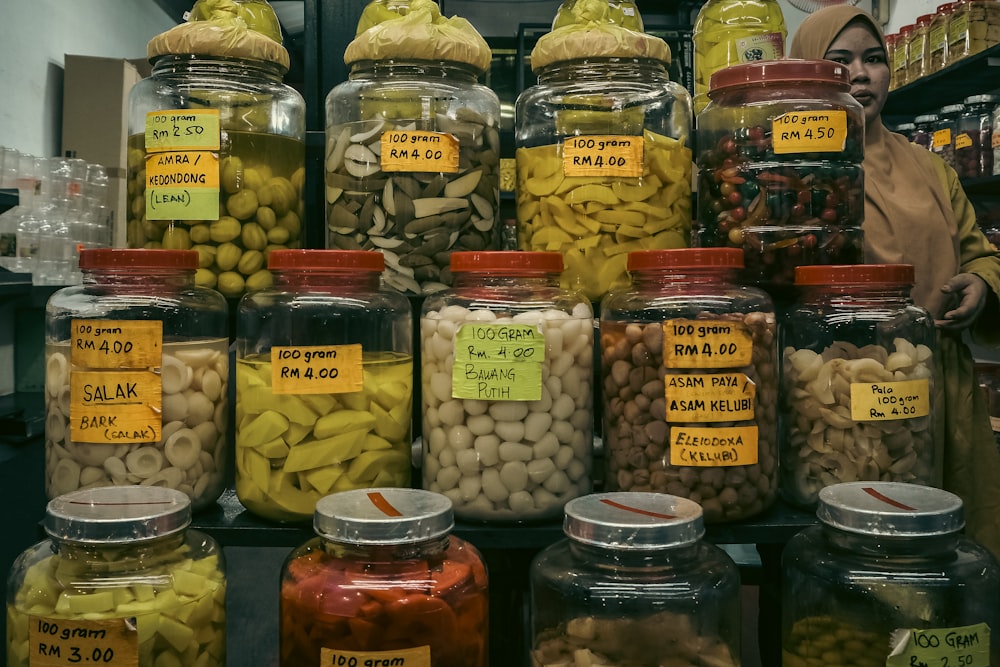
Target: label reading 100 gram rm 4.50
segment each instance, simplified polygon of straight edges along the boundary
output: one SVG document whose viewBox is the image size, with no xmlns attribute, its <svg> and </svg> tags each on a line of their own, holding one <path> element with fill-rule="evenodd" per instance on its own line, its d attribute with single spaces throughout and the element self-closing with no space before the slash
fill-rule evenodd
<svg viewBox="0 0 1000 667">
<path fill-rule="evenodd" d="M 831 110 L 827 111 L 804 111 L 788 112 L 774 118 L 772 122 L 772 138 L 773 150 L 777 154 L 827 152 L 842 152 L 845 148 L 847 136 L 847 112 L 842 110 Z"/>
</svg>

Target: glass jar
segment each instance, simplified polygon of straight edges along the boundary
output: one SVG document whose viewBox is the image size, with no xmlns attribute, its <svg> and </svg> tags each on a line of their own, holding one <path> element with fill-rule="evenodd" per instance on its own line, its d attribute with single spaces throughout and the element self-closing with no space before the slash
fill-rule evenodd
<svg viewBox="0 0 1000 667">
<path fill-rule="evenodd" d="M 566 266 L 561 281 L 563 288 L 579 290 L 595 302 L 611 288 L 628 283 L 625 265 L 627 251 L 650 248 L 676 248 L 688 246 L 691 218 L 691 98 L 682 86 L 669 80 L 663 61 L 631 58 L 594 58 L 551 63 L 538 71 L 538 83 L 519 94 L 515 108 L 516 127 L 517 211 L 520 250 L 561 251 Z"/>
<path fill-rule="evenodd" d="M 993 151 L 993 166 L 992 175 L 996 175 L 1000 174 L 1000 132 L 992 133 L 991 144 Z M 992 111 L 992 127 L 1000 127 L 1000 102 Z"/>
<path fill-rule="evenodd" d="M 938 6 L 930 24 L 928 28 L 930 58 L 928 68 L 928 73 L 937 72 L 949 65 L 948 54 L 948 28 L 955 3 L 949 2 Z"/>
<path fill-rule="evenodd" d="M 936 418 L 936 332 L 931 314 L 914 304 L 909 296 L 915 278 L 912 265 L 875 265 L 798 267 L 795 282 L 803 290 L 800 302 L 785 315 L 782 325 L 783 364 L 782 392 L 784 431 L 781 465 L 783 497 L 800 506 L 814 506 L 821 488 L 840 482 L 878 480 L 940 486 L 942 461 L 934 429 Z"/>
<path fill-rule="evenodd" d="M 912 142 L 916 131 L 916 127 L 915 123 L 909 122 L 901 123 L 895 127 L 894 131 L 902 135 Z"/>
<path fill-rule="evenodd" d="M 1000 100 L 1000 96 L 988 94 L 969 96 L 963 101 L 964 109 L 957 121 L 957 133 L 955 137 L 955 158 L 956 170 L 960 178 L 974 178 L 992 175 L 994 159 L 992 142 L 993 130 L 993 112 Z"/>
<path fill-rule="evenodd" d="M 955 151 L 955 139 L 958 132 L 958 118 L 965 110 L 964 104 L 945 105 L 938 112 L 938 119 L 933 130 L 931 146 L 931 151 L 939 155 L 950 167 L 956 168 Z"/>
<path fill-rule="evenodd" d="M 919 15 L 914 24 L 914 29 L 909 38 L 907 68 L 907 81 L 913 82 L 929 73 L 930 51 L 930 42 L 929 29 L 933 18 L 932 14 Z"/>
<path fill-rule="evenodd" d="M 130 91 L 128 102 L 128 180 L 127 241 L 130 248 L 195 249 L 199 254 L 198 285 L 216 288 L 226 297 L 237 298 L 245 292 L 267 286 L 272 280 L 264 265 L 264 252 L 277 247 L 295 248 L 304 245 L 305 101 L 296 90 L 282 82 L 284 68 L 275 63 L 226 57 L 165 55 L 155 60 L 151 76 L 138 82 Z"/>
<path fill-rule="evenodd" d="M 949 37 L 948 63 L 953 63 L 963 58 L 980 52 L 1000 41 L 996 29 L 1000 22 L 1000 4 L 993 0 L 957 0 L 954 5 L 948 31 Z"/>
<path fill-rule="evenodd" d="M 531 664 L 537 667 L 560 664 L 605 664 L 653 667 L 660 665 L 707 665 L 733 667 L 740 664 L 740 586 L 738 569 L 725 551 L 702 540 L 704 533 L 701 508 L 690 500 L 657 493 L 618 493 L 593 494 L 567 503 L 563 530 L 567 538 L 543 549 L 532 561 L 530 572 L 530 628 Z"/>
<path fill-rule="evenodd" d="M 79 257 L 85 283 L 56 291 L 46 305 L 45 433 L 46 437 L 46 494 L 50 499 L 77 489 L 105 485 L 160 485 L 181 490 L 190 497 L 195 511 L 214 502 L 225 487 L 230 452 L 227 445 L 229 360 L 228 313 L 226 301 L 217 291 L 195 285 L 198 253 L 192 250 L 83 249 Z"/>
<path fill-rule="evenodd" d="M 782 649 L 784 665 L 1000 665 L 1000 646 L 994 632 L 1000 620 L 1000 565 L 988 550 L 960 534 L 964 523 L 961 499 L 946 491 L 909 484 L 871 481 L 838 484 L 822 489 L 817 515 L 821 524 L 803 529 L 786 544 L 782 560 Z"/>
<path fill-rule="evenodd" d="M 863 150 L 865 122 L 861 105 L 850 95 L 847 68 L 831 61 L 785 60 L 735 66 L 713 75 L 710 105 L 698 116 L 697 144 L 699 149 L 698 213 L 692 236 L 692 245 L 700 247 L 733 247 L 745 250 L 744 280 L 771 290 L 774 295 L 790 288 L 797 264 L 849 264 L 862 262 L 864 198 Z"/>
<path fill-rule="evenodd" d="M 280 667 L 307 665 L 425 665 L 429 667 L 486 667 L 488 659 L 488 583 L 483 559 L 473 546 L 450 533 L 454 523 L 449 499 L 424 490 L 385 488 L 341 492 L 326 497 L 317 502 L 314 525 L 318 536 L 293 550 L 282 567 L 280 598 Z"/>
<path fill-rule="evenodd" d="M 748 518 L 768 508 L 776 497 L 778 484 L 777 401 L 778 382 L 775 307 L 765 291 L 737 284 L 743 254 L 737 249 L 712 248 L 637 252 L 628 256 L 633 285 L 611 293 L 601 302 L 600 340 L 606 474 L 604 488 L 619 491 L 654 491 L 692 499 L 702 505 L 708 523 Z"/>
<path fill-rule="evenodd" d="M 884 36 L 886 59 L 890 74 L 890 81 L 889 90 L 892 91 L 897 87 L 894 62 L 895 60 L 895 51 L 898 38 L 898 33 L 889 33 Z"/>
<path fill-rule="evenodd" d="M 423 488 L 445 494 L 454 503 L 456 517 L 473 521 L 542 520 L 560 516 L 567 500 L 590 492 L 594 420 L 592 412 L 594 336 L 594 319 L 590 301 L 577 292 L 562 289 L 558 284 L 562 263 L 559 253 L 498 251 L 452 254 L 451 265 L 456 285 L 450 290 L 428 297 L 423 303 L 420 320 L 423 463 Z"/>
<path fill-rule="evenodd" d="M 910 83 L 908 72 L 910 38 L 916 25 L 910 24 L 901 27 L 898 32 L 894 48 L 892 79 L 896 88 L 898 88 Z"/>
<path fill-rule="evenodd" d="M 937 114 L 923 114 L 915 117 L 914 120 L 915 129 L 910 141 L 931 151 L 935 128 L 937 126 L 939 118 Z"/>
<path fill-rule="evenodd" d="M 378 250 L 386 256 L 385 283 L 410 295 L 436 292 L 452 284 L 447 260 L 451 251 L 497 249 L 500 243 L 499 186 L 500 179 L 499 100 L 494 92 L 477 81 L 478 69 L 465 63 L 439 61 L 394 60 L 354 62 L 348 80 L 332 88 L 326 99 L 326 248 Z"/>
<path fill-rule="evenodd" d="M 707 0 L 700 9 L 693 26 L 694 58 L 694 113 L 700 113 L 709 103 L 708 95 L 712 74 L 727 67 L 744 63 L 784 58 L 787 30 L 781 7 L 777 0 Z"/>
<path fill-rule="evenodd" d="M 601 21 L 621 26 L 630 30 L 643 33 L 644 25 L 636 4 L 633 0 L 606 0 L 610 10 L 602 17 Z M 583 18 L 588 18 L 593 14 L 585 10 L 580 12 L 583 16 L 579 18 L 572 11 L 577 4 L 579 0 L 563 0 L 558 9 L 551 26 L 552 30 L 571 25 L 577 24 Z"/>
<path fill-rule="evenodd" d="M 189 497 L 175 489 L 149 486 L 82 488 L 48 502 L 43 525 L 48 538 L 24 551 L 14 562 L 7 579 L 7 667 L 27 667 L 31 665 L 105 664 L 142 667 L 170 665 L 226 666 L 226 583 L 223 550 L 210 536 L 187 528 L 192 517 Z"/>
<path fill-rule="evenodd" d="M 253 513 L 280 522 L 310 521 L 318 500 L 329 493 L 359 488 L 411 485 L 411 428 L 413 391 L 412 316 L 409 302 L 401 293 L 379 286 L 385 258 L 375 251 L 275 250 L 269 255 L 269 268 L 275 276 L 274 286 L 246 295 L 239 304 L 236 350 L 236 492 L 241 502 Z"/>
</svg>

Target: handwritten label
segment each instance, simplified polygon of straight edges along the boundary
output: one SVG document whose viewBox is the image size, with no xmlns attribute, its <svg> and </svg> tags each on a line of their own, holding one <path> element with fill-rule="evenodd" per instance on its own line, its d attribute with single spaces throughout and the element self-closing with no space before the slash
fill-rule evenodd
<svg viewBox="0 0 1000 667">
<path fill-rule="evenodd" d="M 973 139 L 966 133 L 962 133 L 955 136 L 955 149 L 957 150 L 974 147 Z"/>
<path fill-rule="evenodd" d="M 1000 148 L 1000 129 L 996 132 L 991 132 L 991 148 Z"/>
<path fill-rule="evenodd" d="M 733 368 L 751 365 L 753 345 L 751 332 L 741 323 L 730 320 L 693 320 L 679 319 L 664 321 L 664 367 L 669 368 Z"/>
<path fill-rule="evenodd" d="M 160 367 L 162 360 L 162 321 L 118 320 L 75 320 L 71 321 L 71 363 L 77 367 L 95 369 L 144 368 Z"/>
<path fill-rule="evenodd" d="M 930 414 L 930 380 L 926 379 L 880 383 L 852 383 L 850 387 L 851 395 L 851 416 L 854 421 L 888 421 L 921 417 Z"/>
<path fill-rule="evenodd" d="M 776 117 L 772 120 L 772 139 L 775 154 L 783 154 L 807 152 L 843 152 L 846 143 L 847 133 L 847 112 L 843 110 L 832 110 L 824 112 L 808 111 L 789 112 Z"/>
<path fill-rule="evenodd" d="M 584 176 L 642 177 L 643 173 L 643 160 L 644 142 L 642 136 L 604 135 L 582 135 L 565 138 L 563 145 L 563 169 L 566 177 Z"/>
<path fill-rule="evenodd" d="M 429 645 L 412 648 L 372 652 L 356 651 L 351 651 L 321 647 L 319 667 L 431 667 L 431 654 Z"/>
<path fill-rule="evenodd" d="M 952 141 L 951 134 L 951 130 L 947 128 L 933 131 L 932 140 L 932 148 L 942 148 L 950 145 Z"/>
<path fill-rule="evenodd" d="M 146 218 L 152 220 L 217 220 L 219 216 L 219 160 L 218 153 L 191 151 L 148 153 L 146 160 Z"/>
<path fill-rule="evenodd" d="M 28 663 L 33 667 L 64 667 L 83 664 L 94 665 L 113 665 L 117 667 L 137 667 L 139 663 L 138 656 L 138 632 L 134 617 L 99 620 L 82 620 L 52 619 L 31 615 L 28 621 L 29 656 Z"/>
<path fill-rule="evenodd" d="M 542 364 L 545 358 L 545 337 L 536 325 L 496 324 L 462 324 L 455 335 L 455 359 L 452 370 L 453 378 L 452 397 L 485 400 L 540 400 L 542 393 Z"/>
<path fill-rule="evenodd" d="M 363 347 L 359 344 L 345 345 L 282 347 L 276 346 L 271 349 L 272 389 L 274 394 L 325 394 L 357 392 L 363 390 Z"/>
<path fill-rule="evenodd" d="M 70 436 L 73 441 L 97 444 L 114 444 L 144 442 L 157 442 L 161 439 L 162 423 L 162 385 L 160 375 L 152 371 L 87 371 L 75 370 L 70 372 Z"/>
<path fill-rule="evenodd" d="M 219 151 L 221 146 L 220 115 L 219 109 L 187 109 L 183 110 L 169 110 L 150 112 L 146 114 L 145 137 L 145 148 L 147 153 L 167 151 L 187 151 L 196 150 Z"/>
<path fill-rule="evenodd" d="M 744 373 L 728 373 L 726 374 L 692 374 L 668 375 L 664 378 L 666 394 L 666 422 L 718 422 L 745 421 L 754 419 L 755 395 L 755 384 Z"/>
<path fill-rule="evenodd" d="M 672 427 L 670 435 L 670 464 L 677 466 L 693 466 L 702 467 L 751 465 L 758 463 L 758 426 L 743 426 L 741 427 Z"/>
<path fill-rule="evenodd" d="M 892 649 L 886 661 L 886 667 L 990 667 L 990 628 L 986 623 L 974 625 L 939 629 L 918 629 L 898 630 L 894 632 L 891 643 Z"/>
<path fill-rule="evenodd" d="M 381 170 L 385 172 L 418 172 L 457 173 L 459 169 L 459 141 L 454 135 L 438 132 L 393 130 L 383 134 L 381 140 Z"/>
</svg>

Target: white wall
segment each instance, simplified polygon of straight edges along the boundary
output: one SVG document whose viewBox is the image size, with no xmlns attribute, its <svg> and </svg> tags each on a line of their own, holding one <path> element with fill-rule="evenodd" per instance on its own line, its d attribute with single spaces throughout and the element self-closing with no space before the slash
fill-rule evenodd
<svg viewBox="0 0 1000 667">
<path fill-rule="evenodd" d="M 60 146 L 64 54 L 122 58 L 143 58 L 150 38 L 176 24 L 181 17 L 170 17 L 151 0 L 0 0 L 0 144 L 36 155 L 51 156 L 58 154 Z"/>
</svg>

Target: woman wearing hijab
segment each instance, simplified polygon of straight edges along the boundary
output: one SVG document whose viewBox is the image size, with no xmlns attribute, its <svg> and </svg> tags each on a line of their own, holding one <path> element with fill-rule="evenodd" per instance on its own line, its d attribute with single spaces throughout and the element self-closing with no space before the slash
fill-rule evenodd
<svg viewBox="0 0 1000 667">
<path fill-rule="evenodd" d="M 1000 557 L 1000 457 L 990 424 L 985 400 L 978 389 L 971 352 L 961 339 L 961 332 L 968 327 L 978 342 L 996 345 L 1000 340 L 1000 257 L 977 226 L 975 212 L 960 185 L 956 172 L 936 155 L 885 128 L 880 115 L 887 98 L 890 76 L 882 33 L 871 15 L 853 7 L 841 5 L 823 9 L 807 17 L 793 37 L 789 58 L 826 59 L 843 63 L 851 75 L 851 93 L 864 108 L 866 127 L 864 167 L 865 173 L 864 260 L 869 263 L 903 263 L 915 265 L 916 281 L 911 297 L 933 315 L 940 334 L 938 352 L 944 379 L 944 420 L 938 420 L 944 442 L 944 487 L 963 498 L 968 534 Z"/>
</svg>

